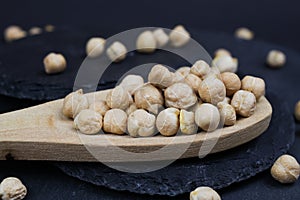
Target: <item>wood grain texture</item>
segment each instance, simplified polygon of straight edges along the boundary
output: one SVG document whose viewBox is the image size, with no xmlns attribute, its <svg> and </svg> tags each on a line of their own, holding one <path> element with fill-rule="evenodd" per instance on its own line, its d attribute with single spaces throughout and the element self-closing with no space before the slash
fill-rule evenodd
<svg viewBox="0 0 300 200">
<path fill-rule="evenodd" d="M 202 132 L 194 135 L 179 135 L 175 137 L 168 137 L 158 136 L 146 138 L 132 138 L 126 135 L 122 136 L 109 134 L 87 135 L 83 135 L 74 129 L 72 120 L 68 119 L 61 114 L 63 100 L 58 100 L 21 110 L 0 115 L 0 161 L 11 157 L 16 160 L 44 160 L 67 161 L 96 161 L 100 158 L 102 162 L 120 162 L 143 161 L 164 160 L 202 156 L 208 153 L 214 153 L 230 149 L 247 142 L 261 135 L 268 127 L 271 119 L 272 111 L 272 107 L 266 98 L 262 97 L 258 103 L 256 111 L 251 117 L 239 119 L 235 125 L 230 127 L 226 127 L 209 133 Z M 105 99 L 108 90 L 87 94 L 90 102 L 96 99 Z M 131 153 L 123 154 L 121 149 Z M 187 149 L 182 153 L 180 149 Z M 89 152 L 92 151 L 93 155 Z"/>
</svg>

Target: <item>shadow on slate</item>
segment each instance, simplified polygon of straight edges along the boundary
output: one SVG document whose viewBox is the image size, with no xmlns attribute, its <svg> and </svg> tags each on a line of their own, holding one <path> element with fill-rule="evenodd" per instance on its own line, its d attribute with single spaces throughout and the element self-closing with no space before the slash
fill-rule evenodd
<svg viewBox="0 0 300 200">
<path fill-rule="evenodd" d="M 268 93 L 267 97 L 270 101 L 274 109 L 271 123 L 267 131 L 259 137 L 252 141 L 243 145 L 227 151 L 207 156 L 203 159 L 196 158 L 179 160 L 165 168 L 154 172 L 139 174 L 133 174 L 116 171 L 100 163 L 79 163 L 61 162 L 54 164 L 67 174 L 87 182 L 117 190 L 124 190 L 142 194 L 175 196 L 181 194 L 189 192 L 199 186 L 209 186 L 215 189 L 220 189 L 249 178 L 269 168 L 273 163 L 277 157 L 287 152 L 294 141 L 295 124 L 291 113 L 287 112 L 288 109 L 287 104 L 272 93 Z"/>
</svg>

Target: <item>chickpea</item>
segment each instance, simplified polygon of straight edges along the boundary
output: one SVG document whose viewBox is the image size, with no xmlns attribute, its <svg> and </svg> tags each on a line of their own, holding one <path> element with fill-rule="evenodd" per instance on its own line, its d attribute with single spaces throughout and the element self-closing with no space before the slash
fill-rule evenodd
<svg viewBox="0 0 300 200">
<path fill-rule="evenodd" d="M 150 83 L 160 88 L 164 88 L 168 87 L 173 84 L 173 79 L 174 77 L 172 73 L 165 67 L 162 65 L 158 64 L 154 66 L 153 66 L 148 76 L 148 79 Z"/>
<path fill-rule="evenodd" d="M 164 104 L 164 100 L 162 95 L 161 92 L 157 88 L 152 85 L 148 83 L 144 85 L 140 88 L 134 93 L 134 98 L 137 109 L 138 108 L 147 110 L 152 113 L 157 114 L 159 110 L 163 105 Z"/>
<path fill-rule="evenodd" d="M 84 110 L 83 110 L 76 116 L 74 120 L 74 124 L 76 129 L 80 130 L 81 133 L 89 135 L 98 133 L 101 130 L 102 126 L 102 115 L 97 112 L 93 110 L 86 109 Z"/>
<path fill-rule="evenodd" d="M 226 90 L 225 86 L 222 81 L 214 77 L 210 76 L 202 81 L 200 86 L 198 90 L 199 95 L 204 102 L 211 103 L 215 105 L 220 102 L 224 100 L 226 95 Z"/>
<path fill-rule="evenodd" d="M 157 117 L 156 124 L 156 126 L 159 132 L 164 136 L 171 136 L 175 135 L 178 131 L 179 127 L 179 119 L 178 119 L 180 112 L 178 109 L 174 108 L 167 108 L 159 113 Z"/>
<path fill-rule="evenodd" d="M 15 25 L 11 26 L 10 26 L 5 29 L 4 33 L 4 37 L 6 41 L 6 42 L 10 42 L 16 40 L 26 37 L 27 34 L 26 33 L 21 27 L 17 26 L 13 26 Z"/>
<path fill-rule="evenodd" d="M 189 74 L 190 74 L 191 68 L 187 66 L 183 66 L 183 67 L 178 68 L 175 73 L 178 74 L 182 75 L 184 78 Z"/>
<path fill-rule="evenodd" d="M 109 92 L 106 97 L 106 101 L 107 105 L 111 108 L 116 108 L 124 110 L 126 110 L 130 105 L 133 101 L 131 95 L 129 94 L 127 90 L 126 90 L 121 86 L 117 86 Z"/>
<path fill-rule="evenodd" d="M 275 68 L 279 68 L 284 66 L 286 62 L 286 55 L 282 52 L 278 50 L 273 50 L 269 52 L 267 58 L 267 63 L 270 67 Z"/>
<path fill-rule="evenodd" d="M 42 33 L 42 29 L 39 27 L 34 27 L 30 28 L 29 32 L 28 30 L 29 34 L 30 35 L 38 35 Z"/>
<path fill-rule="evenodd" d="M 238 60 L 236 58 L 232 58 L 231 56 L 222 55 L 224 56 L 218 56 L 214 58 L 212 62 L 212 66 L 213 66 L 217 67 L 220 73 L 227 72 L 233 72 L 233 73 L 237 72 L 238 66 Z"/>
<path fill-rule="evenodd" d="M 188 134 L 188 135 L 197 133 L 197 129 L 198 129 L 197 125 L 195 123 L 195 116 L 194 112 L 190 112 L 183 109 L 180 112 L 179 123 L 180 121 L 180 129 L 183 134 Z"/>
<path fill-rule="evenodd" d="M 216 50 L 214 55 L 216 56 L 214 57 L 223 56 L 231 56 L 231 54 L 228 50 L 221 48 Z"/>
<path fill-rule="evenodd" d="M 226 96 L 231 96 L 241 88 L 241 83 L 240 79 L 235 73 L 229 72 L 225 72 L 221 74 L 221 78 L 226 88 Z"/>
<path fill-rule="evenodd" d="M 20 200 L 24 199 L 27 193 L 27 189 L 19 179 L 14 177 L 8 177 L 10 178 L 6 178 L 1 182 L 0 187 L 0 198 L 3 200 Z"/>
<path fill-rule="evenodd" d="M 44 27 L 44 28 L 46 32 L 53 32 L 55 30 L 55 26 L 49 24 Z"/>
<path fill-rule="evenodd" d="M 158 47 L 164 47 L 169 41 L 169 36 L 165 33 L 163 29 L 159 28 L 160 29 L 157 29 L 153 31 L 153 35 L 156 41 Z"/>
<path fill-rule="evenodd" d="M 116 134 L 120 135 L 125 133 L 126 132 L 127 122 L 127 115 L 123 110 L 119 109 L 112 109 L 108 111 L 107 111 L 104 117 L 103 124 L 103 130 L 107 132 Z"/>
<path fill-rule="evenodd" d="M 185 83 L 186 83 L 196 92 L 198 91 L 198 87 L 199 89 L 202 81 L 198 76 L 197 76 L 193 74 L 188 74 L 185 78 Z"/>
<path fill-rule="evenodd" d="M 260 97 L 265 95 L 265 83 L 263 79 L 251 76 L 246 76 L 242 79 L 241 84 L 242 84 L 241 88 L 244 90 L 252 92 L 255 96 L 258 101 Z"/>
<path fill-rule="evenodd" d="M 138 109 L 135 104 L 132 104 L 126 109 L 126 113 L 128 116 L 132 113 Z"/>
<path fill-rule="evenodd" d="M 139 137 L 137 136 L 146 137 L 152 136 L 155 134 L 156 126 L 155 128 L 156 121 L 156 117 L 152 114 L 149 113 L 142 109 L 138 109 L 129 115 L 128 120 L 128 126 L 127 124 L 129 135 L 133 137 Z"/>
<path fill-rule="evenodd" d="M 133 95 L 135 91 L 144 85 L 144 80 L 142 76 L 136 75 L 128 75 L 121 81 L 120 86 L 121 86 L 126 90 L 132 95 Z"/>
<path fill-rule="evenodd" d="M 172 77 L 173 81 L 172 79 L 172 84 L 179 83 L 180 83 L 184 82 L 184 78 L 185 80 L 184 76 L 183 76 L 179 73 L 175 72 L 171 72 L 171 74 L 173 78 Z"/>
<path fill-rule="evenodd" d="M 67 64 L 66 60 L 62 54 L 50 53 L 44 58 L 43 62 L 44 64 L 45 72 L 48 74 L 54 74 L 62 72 L 66 69 L 67 65 Z"/>
<path fill-rule="evenodd" d="M 190 72 L 195 75 L 201 78 L 202 79 L 203 79 L 209 74 L 211 69 L 209 65 L 203 60 L 199 60 L 197 61 L 196 61 L 194 65 L 191 67 Z"/>
<path fill-rule="evenodd" d="M 105 46 L 106 40 L 104 38 L 98 37 L 94 37 L 89 39 L 86 45 L 86 53 L 88 57 L 93 58 L 98 57 L 103 53 Z"/>
<path fill-rule="evenodd" d="M 155 51 L 156 49 L 156 40 L 152 32 L 150 31 L 146 31 L 142 33 L 138 36 L 136 43 L 136 48 L 138 52 L 147 53 L 151 53 Z"/>
<path fill-rule="evenodd" d="M 217 129 L 220 122 L 220 116 L 219 112 L 217 108 L 211 104 L 206 103 L 202 103 L 197 109 L 195 113 L 195 121 L 198 126 L 205 131 L 211 132 Z"/>
<path fill-rule="evenodd" d="M 297 121 L 300 121 L 300 101 L 299 101 L 296 103 L 295 110 L 294 114 Z"/>
<path fill-rule="evenodd" d="M 222 101 L 225 103 L 231 104 L 229 103 L 231 103 L 231 99 L 228 97 L 224 97 L 226 98 Z"/>
<path fill-rule="evenodd" d="M 197 97 L 190 86 L 184 83 L 175 83 L 169 87 L 164 91 L 165 101 L 166 106 L 169 107 L 173 107 L 181 109 L 186 109 L 194 105 L 197 101 Z"/>
<path fill-rule="evenodd" d="M 125 59 L 126 57 L 127 49 L 121 42 L 117 41 L 115 42 L 114 42 L 111 46 L 107 48 L 106 53 L 108 57 L 109 57 L 112 62 L 119 62 Z"/>
<path fill-rule="evenodd" d="M 238 38 L 245 40 L 252 40 L 254 37 L 254 33 L 250 30 L 248 28 L 242 27 L 240 28 L 238 28 L 235 32 L 235 36 Z"/>
<path fill-rule="evenodd" d="M 80 89 L 67 95 L 64 100 L 63 105 L 63 115 L 70 118 L 75 118 L 76 116 L 81 110 L 88 109 L 89 105 L 89 104 L 88 100 L 86 96 L 84 96 L 83 91 L 84 90 Z"/>
<path fill-rule="evenodd" d="M 254 112 L 256 108 L 256 99 L 253 93 L 243 90 L 238 90 L 233 96 L 232 101 L 231 99 L 231 104 L 234 108 L 237 114 L 238 114 L 244 117 L 250 117 Z"/>
<path fill-rule="evenodd" d="M 300 166 L 296 159 L 293 157 L 289 155 L 282 155 L 276 160 L 271 169 L 271 174 L 273 178 L 282 183 L 291 183 L 296 182 L 299 177 L 300 171 Z"/>
<path fill-rule="evenodd" d="M 198 188 L 191 192 L 190 195 L 190 200 L 221 200 L 221 198 L 217 192 L 211 188 L 209 187 L 198 187 Z"/>
<path fill-rule="evenodd" d="M 104 116 L 106 112 L 110 109 L 106 103 L 105 101 L 97 101 L 93 102 L 91 105 L 90 103 L 89 109 L 93 110 L 97 112 L 103 116 Z"/>
<path fill-rule="evenodd" d="M 187 31 L 182 25 L 178 25 L 172 30 L 169 36 L 170 41 L 172 45 L 172 46 L 177 47 L 181 47 L 187 44 L 188 43 L 190 39 L 190 35 Z"/>
<path fill-rule="evenodd" d="M 218 108 L 220 113 L 221 121 L 222 122 L 224 122 L 224 125 L 229 126 L 231 126 L 235 124 L 236 122 L 236 113 L 234 108 L 230 104 L 223 102 L 219 102 L 217 105 Z"/>
</svg>

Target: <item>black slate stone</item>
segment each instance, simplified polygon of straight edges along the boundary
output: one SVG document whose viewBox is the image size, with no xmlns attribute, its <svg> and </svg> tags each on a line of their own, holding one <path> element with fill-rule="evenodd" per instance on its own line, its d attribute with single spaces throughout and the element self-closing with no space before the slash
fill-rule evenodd
<svg viewBox="0 0 300 200">
<path fill-rule="evenodd" d="M 179 160 L 165 168 L 154 172 L 139 174 L 133 174 L 116 171 L 100 163 L 57 163 L 56 165 L 67 174 L 87 182 L 117 190 L 123 190 L 142 194 L 174 196 L 192 191 L 195 188 L 202 185 L 218 189 L 224 188 L 236 182 L 239 182 L 254 176 L 270 167 L 276 158 L 282 154 L 286 153 L 294 141 L 294 135 L 295 129 L 294 120 L 290 112 L 287 112 L 288 108 L 286 104 L 273 93 L 268 93 L 267 97 L 270 101 L 274 110 L 270 126 L 267 131 L 259 137 L 248 143 L 230 150 L 207 156 L 203 159 L 196 158 Z"/>
</svg>

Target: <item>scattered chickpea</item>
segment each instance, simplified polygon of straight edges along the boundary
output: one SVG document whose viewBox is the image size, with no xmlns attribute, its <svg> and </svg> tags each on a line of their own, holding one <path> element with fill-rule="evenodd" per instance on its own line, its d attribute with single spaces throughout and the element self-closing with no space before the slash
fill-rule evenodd
<svg viewBox="0 0 300 200">
<path fill-rule="evenodd" d="M 163 29 L 159 28 L 160 29 L 157 29 L 153 31 L 153 35 L 156 41 L 158 47 L 164 47 L 169 41 L 169 37 L 165 32 Z"/>
<path fill-rule="evenodd" d="M 188 74 L 185 78 L 185 83 L 186 83 L 196 92 L 197 92 L 199 87 L 200 87 L 202 80 L 197 76 L 193 74 Z"/>
<path fill-rule="evenodd" d="M 248 28 L 242 27 L 240 28 L 238 28 L 235 32 L 235 36 L 238 38 L 246 40 L 252 40 L 254 37 L 254 33 L 250 30 Z"/>
<path fill-rule="evenodd" d="M 192 88 L 188 85 L 184 83 L 175 83 L 169 87 L 164 91 L 165 101 L 166 106 L 168 107 L 172 107 L 182 109 L 186 109 L 194 105 L 197 101 L 197 97 Z"/>
<path fill-rule="evenodd" d="M 282 155 L 276 160 L 271 169 L 271 174 L 273 178 L 280 182 L 285 184 L 287 183 L 291 183 L 296 182 L 299 177 L 300 171 L 300 166 L 296 159 L 293 157 L 289 155 Z"/>
<path fill-rule="evenodd" d="M 179 118 L 180 126 L 181 133 L 191 135 L 189 134 L 193 134 L 197 133 L 197 129 L 198 129 L 197 125 L 195 123 L 195 116 L 194 112 L 190 112 L 183 109 L 180 112 Z"/>
<path fill-rule="evenodd" d="M 156 126 L 159 132 L 164 136 L 171 136 L 175 135 L 178 131 L 179 127 L 179 119 L 178 119 L 180 112 L 178 109 L 174 108 L 167 108 L 159 113 L 157 117 L 156 124 Z"/>
<path fill-rule="evenodd" d="M 30 35 L 38 35 L 42 33 L 42 29 L 39 27 L 34 27 L 30 28 L 29 32 L 28 30 L 29 34 Z"/>
<path fill-rule="evenodd" d="M 106 103 L 105 101 L 96 101 L 92 103 L 91 103 L 89 107 L 89 109 L 93 110 L 97 112 L 103 116 L 104 116 L 106 112 L 110 109 Z"/>
<path fill-rule="evenodd" d="M 217 192 L 211 188 L 209 187 L 198 187 L 198 188 L 191 192 L 190 195 L 190 200 L 221 200 L 221 198 Z"/>
<path fill-rule="evenodd" d="M 55 30 L 55 26 L 49 24 L 44 27 L 44 28 L 46 32 L 53 32 Z"/>
<path fill-rule="evenodd" d="M 84 109 L 86 110 L 83 110 L 76 116 L 74 120 L 74 124 L 76 129 L 80 130 L 81 133 L 89 135 L 98 133 L 101 130 L 102 126 L 102 115 L 97 112 L 93 110 L 88 109 Z"/>
<path fill-rule="evenodd" d="M 174 76 L 173 75 L 165 66 L 158 64 L 154 66 L 153 66 L 149 74 L 148 75 L 148 81 L 152 84 L 160 88 L 164 88 L 168 87 L 173 84 L 173 80 Z"/>
<path fill-rule="evenodd" d="M 294 114 L 297 121 L 300 121 L 300 101 L 299 101 L 296 103 L 295 110 Z"/>
<path fill-rule="evenodd" d="M 253 93 L 243 90 L 238 90 L 233 96 L 232 101 L 231 99 L 231 104 L 234 108 L 237 114 L 238 114 L 244 117 L 250 117 L 254 112 L 256 108 L 256 99 Z"/>
<path fill-rule="evenodd" d="M 152 113 L 157 114 L 159 110 L 162 106 L 164 104 L 164 100 L 161 91 L 152 85 L 148 83 L 146 84 L 145 84 L 137 90 L 134 94 L 134 98 L 137 109 L 138 108 L 147 110 Z"/>
<path fill-rule="evenodd" d="M 14 177 L 8 177 L 10 178 L 6 178 L 1 182 L 0 187 L 0 198 L 3 200 L 20 200 L 24 199 L 27 193 L 27 189 L 19 179 Z"/>
<path fill-rule="evenodd" d="M 88 57 L 93 58 L 98 57 L 103 53 L 105 46 L 106 40 L 104 38 L 98 37 L 94 37 L 89 39 L 86 45 L 86 53 Z"/>
<path fill-rule="evenodd" d="M 187 66 L 183 66 L 183 67 L 178 68 L 175 73 L 178 74 L 182 75 L 184 78 L 189 74 L 190 74 L 191 68 Z"/>
<path fill-rule="evenodd" d="M 216 56 L 214 57 L 223 56 L 231 56 L 231 53 L 227 50 L 223 48 L 218 49 L 216 50 L 214 55 Z"/>
<path fill-rule="evenodd" d="M 240 79 L 235 73 L 229 72 L 225 72 L 221 74 L 221 78 L 226 88 L 226 96 L 231 96 L 241 88 L 241 83 Z"/>
<path fill-rule="evenodd" d="M 172 30 L 169 36 L 170 41 L 173 46 L 176 47 L 181 47 L 188 43 L 190 39 L 190 35 L 187 31 L 182 25 L 178 25 Z"/>
<path fill-rule="evenodd" d="M 26 33 L 21 27 L 13 25 L 14 26 L 10 26 L 5 29 L 4 34 L 4 39 L 8 42 L 9 42 L 20 39 L 26 37 L 27 34 Z"/>
<path fill-rule="evenodd" d="M 242 79 L 241 84 L 242 84 L 241 86 L 242 90 L 244 90 L 252 92 L 255 96 L 258 101 L 260 97 L 265 95 L 265 83 L 263 79 L 256 77 L 250 76 L 246 76 Z"/>
<path fill-rule="evenodd" d="M 67 64 L 66 60 L 62 54 L 53 53 L 49 53 L 44 59 L 43 61 L 44 65 L 45 71 L 47 74 L 54 74 L 62 72 L 66 69 L 67 65 Z"/>
<path fill-rule="evenodd" d="M 116 134 L 120 135 L 125 133 L 126 132 L 127 122 L 127 115 L 123 110 L 119 109 L 112 109 L 108 111 L 107 111 L 104 117 L 103 124 L 103 130 L 107 132 Z"/>
<path fill-rule="evenodd" d="M 64 100 L 63 105 L 63 114 L 67 117 L 71 118 L 75 118 L 78 113 L 82 110 L 87 109 L 89 108 L 89 104 L 88 100 L 86 96 L 84 96 L 82 89 L 80 89 L 67 95 Z"/>
<path fill-rule="evenodd" d="M 215 105 L 220 102 L 224 100 L 226 95 L 226 90 L 225 86 L 222 81 L 214 77 L 210 76 L 202 81 L 200 86 L 198 90 L 199 95 L 204 102 L 211 103 Z"/>
<path fill-rule="evenodd" d="M 220 116 L 219 112 L 217 108 L 211 104 L 207 103 L 202 103 L 197 109 L 195 113 L 195 121 L 198 126 L 202 129 L 209 132 L 213 131 L 217 129 L 220 122 Z"/>
<path fill-rule="evenodd" d="M 220 113 L 221 121 L 222 122 L 227 126 L 231 126 L 235 124 L 236 122 L 236 113 L 234 108 L 230 104 L 223 102 L 219 102 L 217 105 L 218 108 Z"/>
<path fill-rule="evenodd" d="M 112 62 L 119 62 L 125 59 L 126 57 L 127 49 L 121 42 L 115 41 L 117 42 L 114 42 L 111 46 L 107 48 L 106 53 L 108 57 L 109 57 Z"/>
<path fill-rule="evenodd" d="M 150 31 L 143 31 L 138 37 L 136 43 L 136 48 L 138 52 L 145 53 L 151 53 L 155 51 L 156 49 L 156 40 L 152 32 Z"/>
<path fill-rule="evenodd" d="M 237 58 L 234 58 L 230 56 L 222 55 L 224 56 L 218 56 L 214 58 L 212 62 L 212 66 L 213 66 L 217 67 L 220 72 L 220 73 L 227 72 L 233 72 L 233 73 L 237 72 L 238 66 L 238 62 Z"/>
<path fill-rule="evenodd" d="M 119 85 L 123 87 L 126 91 L 127 90 L 132 96 L 136 90 L 144 85 L 144 80 L 142 76 L 136 75 L 127 75 L 121 82 Z"/>
<path fill-rule="evenodd" d="M 209 74 L 211 69 L 209 65 L 203 60 L 199 60 L 197 61 L 196 61 L 192 67 L 191 66 L 190 72 L 195 75 L 201 78 L 202 79 L 203 79 Z"/>
<path fill-rule="evenodd" d="M 142 109 L 138 109 L 129 115 L 128 120 L 128 126 L 127 124 L 128 131 L 130 136 L 135 137 L 139 137 L 139 136 L 143 137 L 147 137 L 152 136 L 155 134 L 156 126 L 155 127 L 156 121 L 156 117 L 152 114 L 149 113 Z"/>
<path fill-rule="evenodd" d="M 117 86 L 109 92 L 106 97 L 106 101 L 107 105 L 111 108 L 116 108 L 120 109 L 125 110 L 129 107 L 132 102 L 133 101 L 131 95 L 127 92 L 129 91 L 125 90 L 122 86 Z"/>
<path fill-rule="evenodd" d="M 286 55 L 282 52 L 278 50 L 273 50 L 269 52 L 267 58 L 267 63 L 270 67 L 275 68 L 279 68 L 284 66 L 286 62 Z"/>
<path fill-rule="evenodd" d="M 138 109 L 135 104 L 132 104 L 126 109 L 126 113 L 128 116 L 132 113 Z"/>
</svg>

